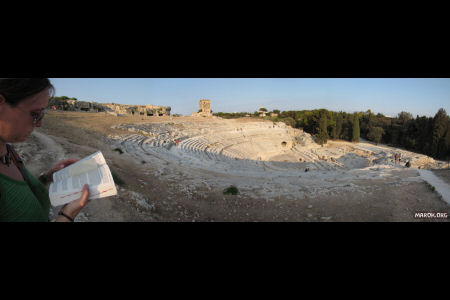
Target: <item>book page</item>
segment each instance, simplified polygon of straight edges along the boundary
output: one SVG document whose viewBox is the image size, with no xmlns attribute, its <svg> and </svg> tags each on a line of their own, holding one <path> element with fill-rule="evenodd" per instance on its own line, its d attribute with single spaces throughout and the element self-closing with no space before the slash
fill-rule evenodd
<svg viewBox="0 0 450 300">
<path fill-rule="evenodd" d="M 53 174 L 54 181 L 49 188 L 49 194 L 52 205 L 55 206 L 61 205 L 77 199 L 81 196 L 81 190 L 84 184 L 89 184 L 89 200 L 99 198 L 115 195 L 118 193 L 117 192 L 113 178 L 108 166 L 101 152 L 99 151 L 63 169 L 58 171 Z"/>
</svg>

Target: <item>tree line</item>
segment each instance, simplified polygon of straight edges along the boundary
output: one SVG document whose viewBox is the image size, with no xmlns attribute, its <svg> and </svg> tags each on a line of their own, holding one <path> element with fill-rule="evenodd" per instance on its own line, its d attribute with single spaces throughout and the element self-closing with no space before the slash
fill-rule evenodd
<svg viewBox="0 0 450 300">
<path fill-rule="evenodd" d="M 312 135 L 319 144 L 326 144 L 329 139 L 335 140 L 340 139 L 358 143 L 360 137 L 376 143 L 381 143 L 424 154 L 437 159 L 446 160 L 450 159 L 450 118 L 442 107 L 434 117 L 419 116 L 415 118 L 409 113 L 404 111 L 392 118 L 379 113 L 375 114 L 370 111 L 349 113 L 329 111 L 325 109 L 294 111 L 286 111 L 272 110 L 279 116 L 273 117 L 267 116 L 266 119 L 276 122 L 283 122 L 292 127 L 299 128 Z M 242 112 L 240 113 L 216 113 L 215 115 L 226 118 L 238 118 L 248 116 L 259 117 L 259 112 L 250 113 Z"/>
<path fill-rule="evenodd" d="M 236 112 L 232 113 L 216 112 L 218 113 L 213 113 L 214 116 L 216 116 L 227 119 L 240 118 L 248 116 L 253 117 L 259 117 L 259 113 L 257 112 L 253 113 L 243 112 Z"/>
<path fill-rule="evenodd" d="M 445 110 L 441 107 L 434 117 L 419 116 L 417 115 L 415 119 L 409 112 L 400 112 L 396 118 L 387 118 L 381 115 L 374 115 L 369 111 L 362 114 L 361 131 L 361 135 L 367 136 L 369 140 L 407 149 L 416 152 L 422 153 L 437 159 L 446 160 L 450 158 L 450 119 Z M 377 134 L 374 135 L 375 130 Z"/>
<path fill-rule="evenodd" d="M 78 99 L 74 97 L 61 96 L 57 96 L 52 98 L 55 100 L 78 100 Z"/>
<path fill-rule="evenodd" d="M 356 142 L 358 142 L 360 137 L 360 118 L 359 113 L 334 112 L 323 109 L 316 109 L 318 110 L 284 111 L 279 113 L 277 117 L 271 117 L 271 120 L 276 122 L 279 121 L 283 122 L 295 128 L 300 128 L 314 136 L 316 141 L 321 145 L 326 144 L 329 139 L 341 139 Z"/>
</svg>

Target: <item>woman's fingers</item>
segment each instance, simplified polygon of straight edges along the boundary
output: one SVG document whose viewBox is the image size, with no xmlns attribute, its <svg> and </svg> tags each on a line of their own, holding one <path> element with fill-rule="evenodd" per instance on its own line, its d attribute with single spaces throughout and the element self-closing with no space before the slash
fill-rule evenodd
<svg viewBox="0 0 450 300">
<path fill-rule="evenodd" d="M 55 172 L 60 170 L 78 161 L 78 159 L 74 159 L 70 158 L 68 159 L 67 159 L 60 161 L 57 163 L 50 169 L 49 174 L 50 175 L 51 175 Z"/>
<path fill-rule="evenodd" d="M 85 184 L 82 189 L 82 194 L 80 198 L 80 206 L 83 207 L 85 206 L 88 201 L 89 192 L 89 188 L 88 184 Z"/>
<path fill-rule="evenodd" d="M 69 203 L 63 208 L 65 213 L 72 217 L 74 219 L 89 201 L 88 199 L 89 195 L 89 185 L 85 184 L 82 189 L 80 198 L 76 199 Z"/>
<path fill-rule="evenodd" d="M 60 161 L 57 165 L 60 166 L 62 166 L 62 168 L 63 168 L 74 163 L 78 161 L 78 159 L 69 159 L 71 158 Z"/>
</svg>

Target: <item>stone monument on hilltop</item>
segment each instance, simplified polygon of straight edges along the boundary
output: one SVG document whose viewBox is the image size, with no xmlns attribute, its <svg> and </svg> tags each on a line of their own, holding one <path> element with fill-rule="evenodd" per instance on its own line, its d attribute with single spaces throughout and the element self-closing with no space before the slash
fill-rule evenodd
<svg viewBox="0 0 450 300">
<path fill-rule="evenodd" d="M 210 100 L 208 99 L 200 99 L 199 103 L 199 107 L 200 107 L 199 111 L 197 112 L 192 113 L 192 116 L 212 116 L 212 111 L 210 107 Z"/>
<path fill-rule="evenodd" d="M 201 108 L 202 112 L 206 113 L 211 114 L 210 101 L 211 100 L 205 99 L 201 99 L 199 102 L 200 110 Z"/>
</svg>

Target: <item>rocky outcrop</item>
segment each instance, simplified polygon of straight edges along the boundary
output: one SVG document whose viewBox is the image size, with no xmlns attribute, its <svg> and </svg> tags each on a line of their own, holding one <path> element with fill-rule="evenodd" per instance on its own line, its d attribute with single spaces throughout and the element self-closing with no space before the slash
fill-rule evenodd
<svg viewBox="0 0 450 300">
<path fill-rule="evenodd" d="M 104 112 L 116 115 L 125 115 L 148 116 L 170 116 L 171 107 L 167 106 L 143 105 L 128 105 L 112 103 L 101 103 L 84 101 L 80 101 L 72 99 L 64 99 L 66 100 L 52 98 L 49 102 L 49 107 L 57 110 L 72 111 L 81 111 L 100 112 Z"/>
</svg>

